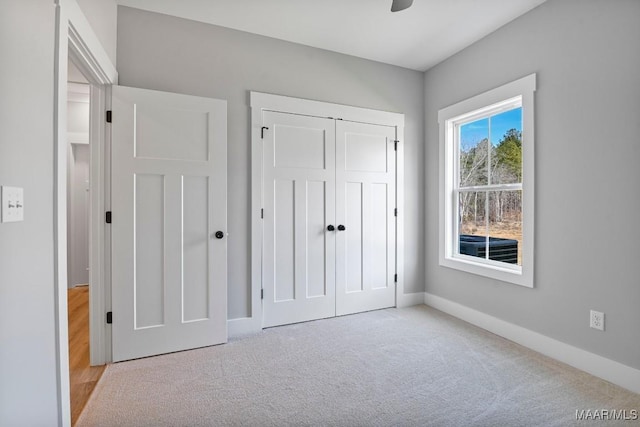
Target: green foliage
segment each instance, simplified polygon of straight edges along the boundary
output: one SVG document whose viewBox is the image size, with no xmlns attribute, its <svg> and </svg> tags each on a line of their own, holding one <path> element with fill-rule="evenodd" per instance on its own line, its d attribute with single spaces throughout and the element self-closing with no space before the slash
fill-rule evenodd
<svg viewBox="0 0 640 427">
<path fill-rule="evenodd" d="M 489 173 L 493 182 L 510 183 L 521 182 L 522 176 L 522 133 L 515 129 L 510 129 L 504 135 L 496 146 L 491 146 L 486 138 L 478 142 L 475 147 L 460 152 L 460 182 L 461 186 L 487 185 Z M 489 169 L 487 161 L 491 157 L 491 166 Z M 489 156 L 489 147 L 491 147 L 491 156 Z"/>
<path fill-rule="evenodd" d="M 522 176 L 522 133 L 514 129 L 509 129 L 502 138 L 495 149 L 495 153 L 497 164 L 503 166 L 506 170 L 507 174 L 518 182 L 521 182 Z"/>
<path fill-rule="evenodd" d="M 466 187 L 487 185 L 489 176 L 492 183 L 517 183 L 522 182 L 522 133 L 515 129 L 511 129 L 505 133 L 496 146 L 491 145 L 486 138 L 478 142 L 475 147 L 460 151 L 460 187 Z M 502 221 L 504 217 L 512 218 L 517 217 L 521 211 L 521 200 L 517 191 L 495 191 L 490 198 L 478 197 L 478 193 L 472 192 L 462 192 L 460 200 L 460 218 L 464 221 L 472 221 L 476 224 L 485 221 L 485 203 L 488 203 L 491 222 Z M 487 164 L 491 158 L 491 165 Z"/>
</svg>

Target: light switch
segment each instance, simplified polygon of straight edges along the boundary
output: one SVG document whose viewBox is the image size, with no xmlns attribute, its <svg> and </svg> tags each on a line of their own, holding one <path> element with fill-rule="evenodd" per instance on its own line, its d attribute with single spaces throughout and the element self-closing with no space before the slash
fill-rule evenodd
<svg viewBox="0 0 640 427">
<path fill-rule="evenodd" d="M 0 187 L 1 197 L 1 218 L 2 222 L 16 222 L 24 220 L 24 193 L 23 188 L 15 187 L 3 186 Z"/>
</svg>

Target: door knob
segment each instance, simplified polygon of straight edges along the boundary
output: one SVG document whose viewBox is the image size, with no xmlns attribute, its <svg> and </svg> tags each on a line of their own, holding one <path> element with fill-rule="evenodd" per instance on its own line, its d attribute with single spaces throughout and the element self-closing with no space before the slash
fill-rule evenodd
<svg viewBox="0 0 640 427">
<path fill-rule="evenodd" d="M 336 228 L 332 225 L 328 225 L 327 228 L 328 231 L 334 231 L 335 229 Z"/>
<path fill-rule="evenodd" d="M 347 229 L 346 228 L 344 225 L 338 225 L 338 229 L 339 231 L 343 231 Z"/>
<path fill-rule="evenodd" d="M 218 239 L 222 239 L 224 237 L 224 233 L 222 231 L 218 231 L 215 233 L 215 237 Z"/>
</svg>

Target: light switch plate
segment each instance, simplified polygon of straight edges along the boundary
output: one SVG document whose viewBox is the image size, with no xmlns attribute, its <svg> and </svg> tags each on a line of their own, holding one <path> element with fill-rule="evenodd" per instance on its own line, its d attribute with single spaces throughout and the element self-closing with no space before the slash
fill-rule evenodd
<svg viewBox="0 0 640 427">
<path fill-rule="evenodd" d="M 1 219 L 3 223 L 8 222 L 18 222 L 24 220 L 24 192 L 23 188 L 15 187 L 4 186 L 0 187 L 1 197 Z"/>
</svg>

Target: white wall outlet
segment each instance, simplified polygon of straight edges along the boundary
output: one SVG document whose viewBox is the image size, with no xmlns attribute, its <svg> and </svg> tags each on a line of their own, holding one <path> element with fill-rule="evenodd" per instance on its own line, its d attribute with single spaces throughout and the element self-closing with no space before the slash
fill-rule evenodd
<svg viewBox="0 0 640 427">
<path fill-rule="evenodd" d="M 24 220 L 24 193 L 23 188 L 15 187 L 4 186 L 0 187 L 1 199 L 1 222 L 16 222 Z"/>
<path fill-rule="evenodd" d="M 590 312 L 590 327 L 604 332 L 605 317 L 604 313 L 592 310 Z"/>
</svg>

